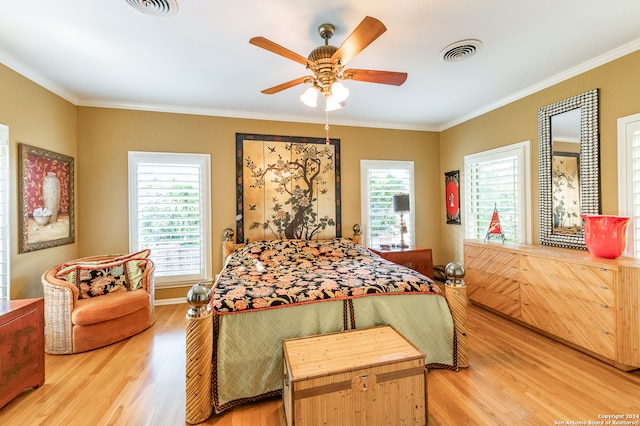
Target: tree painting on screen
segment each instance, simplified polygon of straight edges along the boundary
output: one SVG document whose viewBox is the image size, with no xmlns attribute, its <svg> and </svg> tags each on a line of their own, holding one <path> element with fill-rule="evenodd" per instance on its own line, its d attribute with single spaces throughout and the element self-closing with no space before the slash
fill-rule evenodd
<svg viewBox="0 0 640 426">
<path fill-rule="evenodd" d="M 327 144 L 325 139 L 257 136 L 245 135 L 236 141 L 241 143 L 237 154 L 242 156 L 238 163 L 238 225 L 238 241 L 273 239 L 320 239 L 340 237 L 340 225 L 339 145 L 336 139 Z"/>
<path fill-rule="evenodd" d="M 579 153 L 561 152 L 554 152 L 552 159 L 552 177 L 553 233 L 575 233 L 580 231 L 582 227 L 582 220 L 580 216 L 580 202 Z"/>
</svg>

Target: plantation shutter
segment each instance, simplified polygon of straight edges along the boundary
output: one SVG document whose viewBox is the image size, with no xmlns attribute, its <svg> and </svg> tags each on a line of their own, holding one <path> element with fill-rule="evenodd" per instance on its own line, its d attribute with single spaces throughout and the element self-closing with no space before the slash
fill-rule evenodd
<svg viewBox="0 0 640 426">
<path fill-rule="evenodd" d="M 393 196 L 402 193 L 412 194 L 410 170 L 397 168 L 389 169 L 380 169 L 370 168 L 368 174 L 369 198 L 369 224 L 368 235 L 369 247 L 378 247 L 382 244 L 400 244 L 400 215 L 394 212 L 393 205 Z M 406 244 L 412 246 L 411 235 L 411 223 L 408 212 L 403 215 L 408 229 L 404 238 Z"/>
<path fill-rule="evenodd" d="M 205 163 L 197 156 L 174 154 L 155 156 L 151 153 L 142 154 L 134 158 L 133 198 L 131 203 L 136 205 L 133 215 L 135 241 L 131 245 L 134 250 L 151 248 L 151 257 L 156 264 L 155 277 L 171 277 L 183 280 L 207 278 L 209 252 L 207 243 L 208 215 L 207 203 L 208 197 Z"/>
<path fill-rule="evenodd" d="M 632 180 L 633 214 L 633 229 L 628 231 L 633 233 L 634 249 L 633 257 L 640 258 L 640 129 L 634 132 L 631 146 L 632 168 Z M 635 126 L 640 128 L 640 125 Z"/>
<path fill-rule="evenodd" d="M 518 194 L 519 180 L 518 159 L 516 155 L 509 155 L 505 156 L 496 156 L 483 161 L 469 162 L 466 167 L 467 183 L 467 194 L 466 198 L 467 208 L 467 238 L 484 239 L 486 235 L 495 209 L 497 209 L 501 227 L 506 241 L 518 241 L 519 229 L 519 205 Z"/>
</svg>

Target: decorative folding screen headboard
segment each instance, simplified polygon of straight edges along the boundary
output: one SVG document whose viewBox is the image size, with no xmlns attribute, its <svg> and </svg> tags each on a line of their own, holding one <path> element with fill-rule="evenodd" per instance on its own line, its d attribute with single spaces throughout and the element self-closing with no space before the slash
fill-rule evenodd
<svg viewBox="0 0 640 426">
<path fill-rule="evenodd" d="M 276 239 L 327 239 L 341 236 L 340 140 L 315 138 L 248 134 L 236 133 L 237 223 L 236 241 L 240 243 L 248 241 Z"/>
</svg>

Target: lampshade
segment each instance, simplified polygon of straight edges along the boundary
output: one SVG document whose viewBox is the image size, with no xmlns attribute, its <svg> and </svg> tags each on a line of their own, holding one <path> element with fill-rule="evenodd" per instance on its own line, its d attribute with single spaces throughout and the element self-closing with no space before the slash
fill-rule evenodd
<svg viewBox="0 0 640 426">
<path fill-rule="evenodd" d="M 300 97 L 301 101 L 306 105 L 312 107 L 316 107 L 317 105 L 318 90 L 314 87 L 309 87 Z"/>
<path fill-rule="evenodd" d="M 335 82 L 331 87 L 332 98 L 334 98 L 336 102 L 340 103 L 346 100 L 349 95 L 349 91 L 343 84 L 339 82 Z"/>
<path fill-rule="evenodd" d="M 394 211 L 397 212 L 405 212 L 410 211 L 410 203 L 409 194 L 397 194 L 393 196 L 393 201 Z"/>
<path fill-rule="evenodd" d="M 343 107 L 345 103 L 343 102 L 339 102 L 332 96 L 331 96 L 327 98 L 326 103 L 325 111 L 333 111 L 339 109 Z"/>
</svg>

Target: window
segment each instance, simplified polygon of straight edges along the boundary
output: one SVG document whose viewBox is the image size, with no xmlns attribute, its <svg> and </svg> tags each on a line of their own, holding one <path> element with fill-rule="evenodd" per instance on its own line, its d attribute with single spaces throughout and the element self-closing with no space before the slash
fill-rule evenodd
<svg viewBox="0 0 640 426">
<path fill-rule="evenodd" d="M 211 279 L 210 195 L 210 156 L 199 154 L 129 152 L 129 220 L 130 250 L 137 251 L 146 248 L 151 248 L 151 257 L 156 264 L 155 281 L 160 287 L 178 283 L 207 280 Z"/>
<path fill-rule="evenodd" d="M 504 147 L 466 156 L 464 160 L 465 170 L 466 238 L 485 239 L 493 216 L 493 211 L 497 208 L 500 224 L 506 241 L 517 242 L 531 242 L 530 219 L 530 155 L 529 140 Z"/>
<path fill-rule="evenodd" d="M 640 258 L 640 114 L 629 116 L 618 119 L 618 170 L 619 176 L 618 180 L 619 196 L 619 215 L 631 217 L 628 233 L 627 248 L 624 255 L 631 257 Z"/>
<path fill-rule="evenodd" d="M 0 301 L 5 301 L 9 300 L 10 283 L 9 274 L 10 259 L 9 244 L 10 239 L 9 230 L 9 155 L 8 132 L 8 126 L 0 124 L 0 240 Z"/>
<path fill-rule="evenodd" d="M 405 244 L 411 246 L 415 242 L 414 219 L 414 163 L 410 161 L 361 160 L 361 190 L 362 220 L 366 247 L 378 247 L 382 244 L 400 244 L 401 240 L 400 229 L 400 215 L 393 210 L 393 196 L 400 193 L 409 194 L 410 211 L 402 215 L 408 228 L 404 236 Z"/>
</svg>

